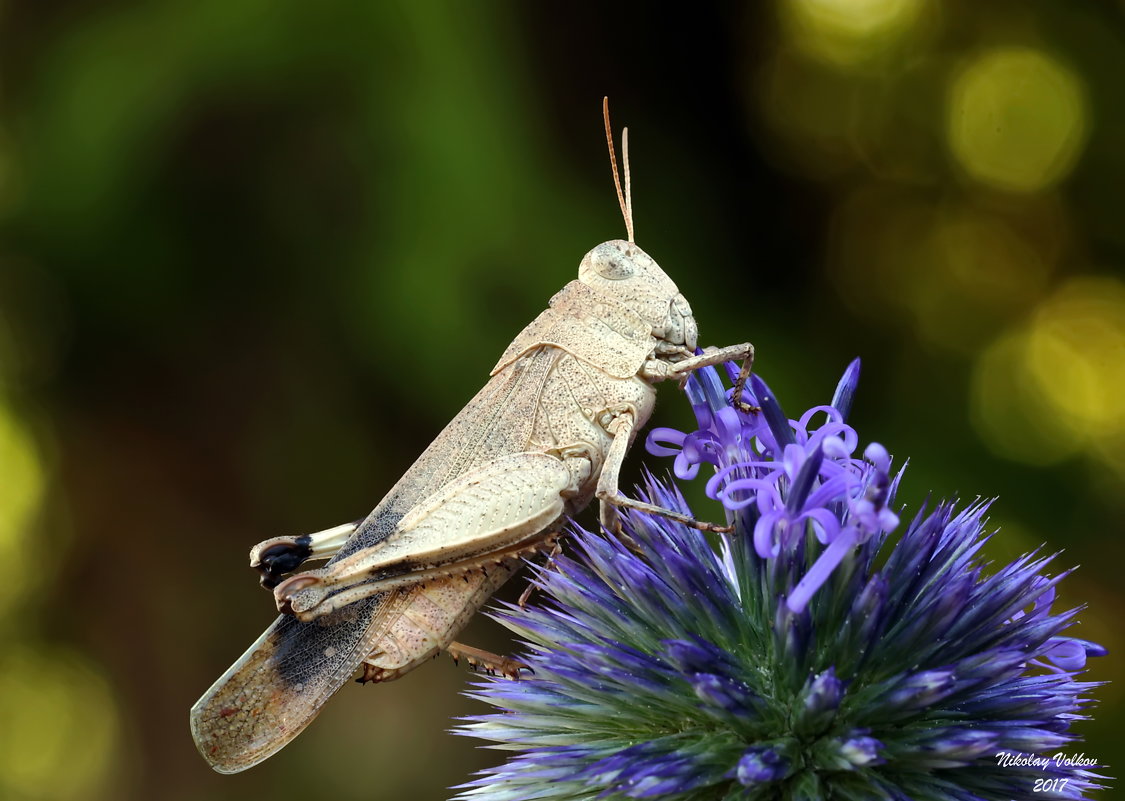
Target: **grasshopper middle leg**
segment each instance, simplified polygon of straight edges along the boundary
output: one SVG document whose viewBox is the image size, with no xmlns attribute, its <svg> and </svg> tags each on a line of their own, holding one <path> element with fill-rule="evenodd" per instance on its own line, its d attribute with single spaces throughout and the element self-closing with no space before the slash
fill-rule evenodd
<svg viewBox="0 0 1125 801">
<path fill-rule="evenodd" d="M 621 521 L 616 507 L 629 508 L 662 516 L 704 531 L 730 532 L 732 527 L 699 520 L 687 515 L 627 497 L 620 492 L 619 485 L 620 471 L 636 425 L 635 417 L 631 411 L 623 410 L 618 412 L 606 429 L 614 436 L 602 467 L 595 496 L 601 503 L 601 522 L 604 528 L 617 534 L 622 534 Z"/>
</svg>

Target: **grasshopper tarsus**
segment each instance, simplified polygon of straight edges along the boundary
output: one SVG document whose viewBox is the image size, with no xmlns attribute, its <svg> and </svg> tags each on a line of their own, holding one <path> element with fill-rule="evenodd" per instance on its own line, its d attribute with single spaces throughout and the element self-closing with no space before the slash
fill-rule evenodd
<svg viewBox="0 0 1125 801">
<path fill-rule="evenodd" d="M 512 680 L 520 680 L 522 670 L 535 674 L 530 665 L 510 657 L 503 656 L 457 642 L 452 642 L 445 648 L 455 663 L 459 665 L 462 657 L 470 668 L 488 673 L 490 675 L 501 675 Z"/>
<path fill-rule="evenodd" d="M 729 533 L 734 530 L 731 525 L 721 524 L 698 520 L 688 515 L 645 502 L 632 499 L 620 494 L 607 495 L 601 499 L 604 503 L 661 516 L 698 530 L 712 532 Z M 617 536 L 627 540 L 626 536 L 620 529 L 620 521 L 618 517 L 616 528 L 611 531 Z"/>
<path fill-rule="evenodd" d="M 535 583 L 528 582 L 518 599 L 517 604 L 520 609 L 525 609 L 536 587 Z"/>
<path fill-rule="evenodd" d="M 735 381 L 731 397 L 733 406 L 737 409 L 745 413 L 755 413 L 760 412 L 760 408 L 747 403 L 742 400 L 746 384 L 750 376 L 752 368 L 754 356 L 752 347 L 744 358 L 741 365 L 739 374 Z"/>
</svg>

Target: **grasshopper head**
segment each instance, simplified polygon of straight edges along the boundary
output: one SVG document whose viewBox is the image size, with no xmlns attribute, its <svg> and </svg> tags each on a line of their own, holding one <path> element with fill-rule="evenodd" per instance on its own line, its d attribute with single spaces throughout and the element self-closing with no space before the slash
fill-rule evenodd
<svg viewBox="0 0 1125 801">
<path fill-rule="evenodd" d="M 595 290 L 608 300 L 641 316 L 651 327 L 651 335 L 672 345 L 695 349 L 698 331 L 690 306 L 675 284 L 649 255 L 632 242 L 613 240 L 598 245 L 583 258 L 579 270 L 579 281 Z"/>
</svg>

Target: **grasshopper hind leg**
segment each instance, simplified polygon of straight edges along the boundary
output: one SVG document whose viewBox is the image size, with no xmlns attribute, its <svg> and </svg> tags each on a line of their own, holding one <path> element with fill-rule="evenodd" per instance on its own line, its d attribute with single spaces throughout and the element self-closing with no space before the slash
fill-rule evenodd
<svg viewBox="0 0 1125 801">
<path fill-rule="evenodd" d="M 521 671 L 534 672 L 530 665 L 506 656 L 502 656 L 454 641 L 446 647 L 446 651 L 457 665 L 463 659 L 469 667 L 478 670 L 494 675 L 502 675 L 512 680 L 518 680 L 521 676 Z"/>
<path fill-rule="evenodd" d="M 260 585 L 271 590 L 280 583 L 285 575 L 293 572 L 308 560 L 333 558 L 362 521 L 355 521 L 312 534 L 276 537 L 264 541 L 254 546 L 250 552 L 250 566 L 260 574 Z"/>
<path fill-rule="evenodd" d="M 481 606 L 521 565 L 514 563 L 509 565 L 494 565 L 489 571 L 477 570 L 416 585 L 392 593 L 391 609 L 383 619 L 379 637 L 362 664 L 363 674 L 357 681 L 362 684 L 391 681 L 412 670 L 451 646 L 452 642 Z M 458 652 L 462 656 L 475 655 L 476 649 Z M 503 666 L 503 658 L 496 658 Z"/>
<path fill-rule="evenodd" d="M 530 553 L 540 550 L 564 519 L 568 499 L 581 491 L 581 479 L 589 473 L 589 458 L 577 455 L 554 456 L 544 452 L 523 452 L 502 456 L 463 474 L 415 506 L 385 539 L 319 569 L 297 574 L 278 585 L 273 593 L 279 610 L 308 621 L 379 593 L 514 564 Z"/>
<path fill-rule="evenodd" d="M 520 679 L 523 671 L 534 673 L 530 665 L 515 659 L 453 641 L 444 648 L 455 664 L 460 664 L 462 660 L 472 669 L 495 675 L 501 675 L 512 680 Z M 404 671 L 400 669 L 390 669 L 382 665 L 382 651 L 376 651 L 362 663 L 363 674 L 354 680 L 361 685 L 384 682 L 398 678 Z"/>
</svg>

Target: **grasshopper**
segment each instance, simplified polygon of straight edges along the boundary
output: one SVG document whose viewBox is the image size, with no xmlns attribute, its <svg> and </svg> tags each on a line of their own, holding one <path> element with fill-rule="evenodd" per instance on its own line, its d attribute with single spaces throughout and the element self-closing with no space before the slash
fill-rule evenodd
<svg viewBox="0 0 1125 801">
<path fill-rule="evenodd" d="M 191 708 L 190 726 L 201 755 L 220 773 L 237 773 L 270 757 L 305 728 L 326 701 L 362 666 L 362 681 L 389 681 L 405 674 L 443 649 L 487 665 L 489 656 L 452 641 L 478 609 L 521 565 L 521 560 L 554 547 L 564 522 L 598 498 L 603 526 L 619 532 L 618 506 L 662 514 L 702 529 L 719 528 L 624 496 L 619 490 L 619 474 L 628 449 L 654 408 L 656 382 L 686 379 L 694 369 L 730 360 L 744 360 L 738 391 L 748 374 L 754 348 L 749 343 L 697 351 L 697 326 L 687 300 L 654 260 L 634 244 L 626 128 L 623 132 L 624 194 L 618 174 L 606 101 L 602 101 L 612 169 L 629 239 L 599 244 L 580 261 L 578 279 L 566 285 L 504 351 L 483 388 L 447 426 L 364 520 L 310 535 L 269 539 L 251 550 L 251 560 L 283 613 Z M 326 559 L 325 567 L 281 578 L 309 559 Z M 518 675 L 519 663 L 503 660 L 492 664 L 500 671 Z"/>
</svg>

